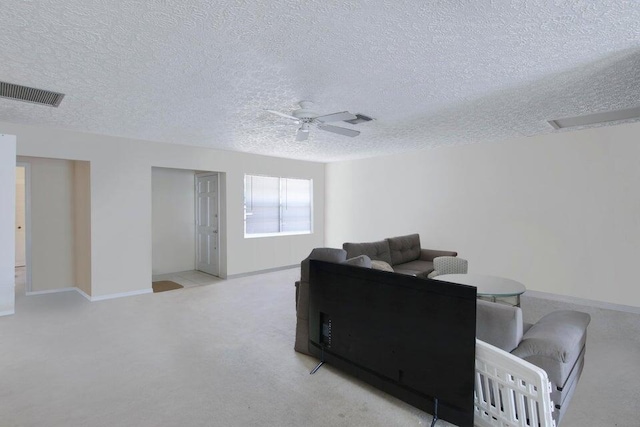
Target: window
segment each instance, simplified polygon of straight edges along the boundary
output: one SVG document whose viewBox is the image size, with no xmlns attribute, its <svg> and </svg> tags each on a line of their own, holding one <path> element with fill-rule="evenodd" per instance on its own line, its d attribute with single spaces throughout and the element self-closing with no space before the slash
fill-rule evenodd
<svg viewBox="0 0 640 427">
<path fill-rule="evenodd" d="M 251 175 L 245 175 L 245 190 L 244 195 L 245 217 L 245 237 L 253 237 L 283 234 L 301 234 L 312 233 L 312 180 Z"/>
</svg>

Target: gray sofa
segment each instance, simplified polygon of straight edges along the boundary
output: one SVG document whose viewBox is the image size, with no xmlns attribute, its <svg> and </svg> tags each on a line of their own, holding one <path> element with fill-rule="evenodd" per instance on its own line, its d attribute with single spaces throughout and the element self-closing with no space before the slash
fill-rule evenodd
<svg viewBox="0 0 640 427">
<path fill-rule="evenodd" d="M 522 308 L 499 303 L 477 300 L 477 338 L 523 359 L 545 370 L 552 385 L 551 398 L 555 405 L 554 418 L 559 423 L 573 394 L 584 365 L 584 358 L 586 346 L 586 329 L 590 321 L 590 315 L 575 311 L 556 311 L 545 316 L 533 325 L 523 323 Z M 331 262 L 344 263 L 366 268 L 372 268 L 372 257 L 380 257 L 380 252 L 374 253 L 370 251 L 366 254 L 356 251 L 349 252 L 347 248 L 353 249 L 352 244 L 345 244 L 345 249 L 325 248 L 314 249 L 308 257 L 301 262 L 301 279 L 296 284 L 296 309 L 297 319 L 295 343 L 295 350 L 305 354 L 310 354 L 308 346 L 309 332 L 308 316 L 309 282 L 309 261 L 313 259 Z M 361 247 L 367 249 L 376 248 L 384 250 L 384 245 L 374 242 Z M 400 269 L 403 274 L 412 274 L 410 269 Z"/>
<path fill-rule="evenodd" d="M 566 310 L 549 313 L 533 325 L 523 323 L 522 310 L 518 307 L 481 300 L 477 300 L 477 338 L 523 359 L 545 370 L 552 385 L 551 400 L 555 403 L 554 419 L 559 423 L 573 394 L 584 365 L 584 358 L 586 347 L 586 330 L 591 318 L 587 313 Z"/>
<path fill-rule="evenodd" d="M 301 262 L 301 279 L 295 283 L 296 287 L 295 297 L 297 322 L 296 331 L 295 350 L 305 354 L 309 354 L 308 343 L 308 320 L 309 260 L 313 259 L 317 260 L 340 263 L 345 263 L 368 268 L 372 268 L 372 260 L 386 262 L 391 266 L 394 272 L 426 278 L 433 269 L 433 258 L 440 256 L 457 256 L 457 252 L 427 249 L 421 249 L 419 234 L 412 234 L 385 239 L 381 241 L 361 243 L 343 243 L 343 249 L 329 248 L 319 248 L 313 249 L 310 255 Z"/>
<path fill-rule="evenodd" d="M 420 239 L 419 234 L 413 234 L 409 235 L 387 238 L 380 241 L 361 243 L 344 243 L 343 248 L 346 252 L 346 258 L 352 258 L 363 255 L 368 256 L 371 260 L 386 262 L 391 266 L 394 272 L 416 276 L 425 277 L 433 270 L 433 258 L 441 256 L 457 256 L 457 252 L 421 248 Z"/>
</svg>

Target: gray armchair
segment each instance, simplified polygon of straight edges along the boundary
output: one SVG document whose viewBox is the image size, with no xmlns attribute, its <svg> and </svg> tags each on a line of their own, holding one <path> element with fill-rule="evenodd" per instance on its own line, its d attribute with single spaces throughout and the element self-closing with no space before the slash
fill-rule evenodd
<svg viewBox="0 0 640 427">
<path fill-rule="evenodd" d="M 433 259 L 434 270 L 428 276 L 429 278 L 433 278 L 440 275 L 447 274 L 466 274 L 468 270 L 468 260 L 457 257 L 449 256 L 440 256 Z"/>
</svg>

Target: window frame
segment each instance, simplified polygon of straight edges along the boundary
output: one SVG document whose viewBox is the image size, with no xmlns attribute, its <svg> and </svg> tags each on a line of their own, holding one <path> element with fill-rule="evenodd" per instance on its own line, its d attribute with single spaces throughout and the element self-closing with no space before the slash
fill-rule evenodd
<svg viewBox="0 0 640 427">
<path fill-rule="evenodd" d="M 243 227 L 243 234 L 245 239 L 286 236 L 313 234 L 314 226 L 314 192 L 313 179 L 305 177 L 277 176 L 262 174 L 257 174 L 245 173 L 243 179 L 243 210 L 244 214 Z M 309 185 L 309 230 L 301 231 L 285 231 L 258 233 L 247 234 L 247 218 L 248 214 L 247 203 L 247 177 L 255 177 L 274 178 L 278 179 L 278 227 L 281 231 L 283 223 L 283 210 L 287 204 L 287 200 L 283 200 L 283 180 L 301 180 L 308 181 Z"/>
</svg>

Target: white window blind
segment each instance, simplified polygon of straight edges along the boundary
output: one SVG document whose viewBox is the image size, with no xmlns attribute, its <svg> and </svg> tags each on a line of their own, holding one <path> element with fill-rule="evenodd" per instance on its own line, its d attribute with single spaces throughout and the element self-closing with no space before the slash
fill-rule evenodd
<svg viewBox="0 0 640 427">
<path fill-rule="evenodd" d="M 280 234 L 302 234 L 311 232 L 312 216 L 312 181 L 305 179 L 284 178 L 252 175 L 245 175 L 245 236 L 254 236 Z"/>
</svg>

